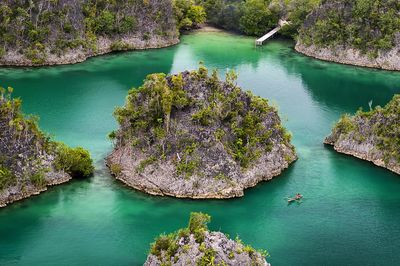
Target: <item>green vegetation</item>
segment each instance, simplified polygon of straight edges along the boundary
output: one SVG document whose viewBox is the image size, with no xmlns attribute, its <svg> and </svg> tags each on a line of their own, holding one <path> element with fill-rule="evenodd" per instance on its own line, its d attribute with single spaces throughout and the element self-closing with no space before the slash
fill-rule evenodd
<svg viewBox="0 0 400 266">
<path fill-rule="evenodd" d="M 110 167 L 111 172 L 113 175 L 117 175 L 121 174 L 122 170 L 122 166 L 119 164 L 112 164 Z"/>
<path fill-rule="evenodd" d="M 379 147 L 385 154 L 384 160 L 387 162 L 390 158 L 394 158 L 400 164 L 400 95 L 395 95 L 393 99 L 383 108 L 376 107 L 375 110 L 368 112 L 368 115 L 378 115 L 383 116 L 386 121 L 382 124 L 378 122 L 375 125 L 374 130 L 378 137 L 379 141 Z"/>
<path fill-rule="evenodd" d="M 389 50 L 394 46 L 395 36 L 400 30 L 400 2 L 397 0 L 354 0 L 350 1 L 342 0 L 337 0 L 333 1 L 325 1 L 320 8 L 316 10 L 314 14 L 310 16 L 307 26 L 302 28 L 301 33 L 301 39 L 306 45 L 313 44 L 320 46 L 332 46 L 343 45 L 356 48 L 372 57 L 376 57 L 379 50 Z"/>
<path fill-rule="evenodd" d="M 242 31 L 248 35 L 253 35 L 260 36 L 266 34 L 267 30 L 272 28 L 276 26 L 278 22 L 279 18 L 279 14 L 270 10 L 267 6 L 264 0 L 248 0 L 243 3 L 242 15 L 240 19 L 240 26 Z"/>
<path fill-rule="evenodd" d="M 367 112 L 360 110 L 357 112 L 355 116 L 344 115 L 334 127 L 334 134 L 352 134 L 352 136 L 361 142 L 365 140 L 365 138 L 369 137 L 365 132 L 372 135 L 376 141 L 377 148 L 384 152 L 384 159 L 386 163 L 393 159 L 400 163 L 400 95 L 395 95 L 391 101 L 383 108 L 379 106 Z"/>
<path fill-rule="evenodd" d="M 148 166 L 152 164 L 157 161 L 157 158 L 154 156 L 150 156 L 149 158 L 145 159 L 140 162 L 138 168 L 137 166 L 136 170 L 138 173 L 142 173 L 145 169 Z"/>
<path fill-rule="evenodd" d="M 205 8 L 207 15 L 207 21 L 211 24 L 229 30 L 241 32 L 250 35 L 261 35 L 266 33 L 266 31 L 277 25 L 279 14 L 278 10 L 270 7 L 272 1 L 268 0 L 244 0 L 246 1 L 238 0 L 202 0 L 201 3 Z"/>
<path fill-rule="evenodd" d="M 194 4 L 196 3 L 192 0 L 174 0 L 175 17 L 176 17 L 179 29 L 187 30 L 195 28 L 206 21 L 206 13 L 203 6 Z"/>
<path fill-rule="evenodd" d="M 351 132 L 356 128 L 353 121 L 352 120 L 351 116 L 348 114 L 344 114 L 340 119 L 335 126 L 335 129 L 339 131 L 340 133 L 347 134 Z"/>
<path fill-rule="evenodd" d="M 200 160 L 196 158 L 194 154 L 198 146 L 196 143 L 192 143 L 191 145 L 187 145 L 184 150 L 183 153 L 181 160 L 176 163 L 176 170 L 178 175 L 184 175 L 185 177 L 189 177 L 193 175 L 195 171 L 199 166 L 200 164 Z"/>
<path fill-rule="evenodd" d="M 201 243 L 204 241 L 204 235 L 207 230 L 208 232 L 208 229 L 207 224 L 211 221 L 211 217 L 209 215 L 201 213 L 193 212 L 195 213 L 191 213 L 188 229 L 189 229 L 189 233 L 194 235 L 196 242 Z"/>
<path fill-rule="evenodd" d="M 45 187 L 47 183 L 45 179 L 44 174 L 42 171 L 40 171 L 30 176 L 30 179 L 31 183 L 37 187 Z"/>
<path fill-rule="evenodd" d="M 54 163 L 57 170 L 62 170 L 69 174 L 72 178 L 83 178 L 91 176 L 93 174 L 94 168 L 92 164 L 93 162 L 90 156 L 89 152 L 81 147 L 71 148 L 62 143 L 58 143 L 56 150 L 56 155 L 57 153 L 56 159 Z"/>
<path fill-rule="evenodd" d="M 16 183 L 16 179 L 15 175 L 13 175 L 9 169 L 4 166 L 0 164 L 0 191 L 6 188 L 15 184 Z"/>
<path fill-rule="evenodd" d="M 199 0 L 198 2 L 205 8 L 207 15 L 207 22 L 215 26 L 229 30 L 236 31 L 250 35 L 255 35 L 259 36 L 264 34 L 277 25 L 279 18 L 285 18 L 293 23 L 284 27 L 281 34 L 292 37 L 296 36 L 300 27 L 303 23 L 306 17 L 320 2 L 320 0 L 287 0 L 283 1 L 277 0 Z"/>
<path fill-rule="evenodd" d="M 302 26 L 307 16 L 320 4 L 321 0 L 286 0 L 285 12 L 287 15 L 287 21 L 290 21 L 290 24 L 285 25 L 280 32 L 280 34 L 294 38 L 297 38 L 298 32 Z"/>
</svg>

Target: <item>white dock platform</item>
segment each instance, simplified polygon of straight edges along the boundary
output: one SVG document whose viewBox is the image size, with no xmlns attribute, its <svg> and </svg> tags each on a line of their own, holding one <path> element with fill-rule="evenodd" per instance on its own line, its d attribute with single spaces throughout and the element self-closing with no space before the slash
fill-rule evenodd
<svg viewBox="0 0 400 266">
<path fill-rule="evenodd" d="M 290 23 L 284 20 L 279 20 L 279 26 L 278 26 L 269 32 L 267 34 L 256 40 L 256 45 L 260 45 L 259 46 L 263 45 L 264 42 L 273 36 L 285 25 L 289 24 Z"/>
</svg>

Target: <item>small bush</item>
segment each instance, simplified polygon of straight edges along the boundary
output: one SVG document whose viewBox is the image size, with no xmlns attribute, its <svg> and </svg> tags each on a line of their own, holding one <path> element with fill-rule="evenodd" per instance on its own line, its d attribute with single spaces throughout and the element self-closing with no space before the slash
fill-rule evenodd
<svg viewBox="0 0 400 266">
<path fill-rule="evenodd" d="M 130 45 L 122 41 L 116 41 L 112 43 L 110 49 L 111 47 L 111 50 L 115 51 L 119 51 L 128 50 L 130 47 Z"/>
<path fill-rule="evenodd" d="M 192 156 L 197 149 L 197 143 L 192 143 L 191 145 L 187 145 L 185 148 L 184 152 L 181 159 L 176 165 L 176 171 L 177 175 L 183 175 L 187 178 L 192 176 L 198 168 L 200 164 L 200 160 L 197 158 L 193 158 L 196 156 Z"/>
<path fill-rule="evenodd" d="M 346 114 L 342 116 L 339 121 L 336 125 L 335 127 L 340 133 L 344 133 L 345 134 L 349 133 L 355 129 L 355 126 L 350 115 Z"/>
<path fill-rule="evenodd" d="M 55 162 L 55 166 L 57 170 L 63 170 L 74 178 L 83 178 L 88 177 L 92 175 L 94 170 L 93 163 L 89 152 L 81 147 L 74 148 L 70 148 L 63 144 L 59 144 L 56 152 L 57 154 Z"/>
<path fill-rule="evenodd" d="M 160 257 L 162 253 L 162 251 L 166 251 L 168 255 L 168 257 L 170 257 L 174 256 L 178 248 L 178 245 L 176 239 L 176 234 L 172 233 L 167 235 L 165 234 L 160 235 L 151 246 L 151 248 L 150 253 L 156 256 Z"/>
<path fill-rule="evenodd" d="M 111 164 L 110 169 L 112 174 L 118 176 L 120 173 L 121 175 L 122 169 L 122 168 L 120 164 Z"/>
<path fill-rule="evenodd" d="M 212 110 L 211 106 L 208 106 L 200 110 L 196 113 L 192 115 L 192 120 L 199 123 L 203 126 L 207 126 L 211 125 L 213 120 L 214 114 L 213 110 Z"/>
<path fill-rule="evenodd" d="M 148 40 L 150 40 L 151 36 L 151 34 L 147 32 L 143 34 L 143 39 L 147 41 Z"/>
<path fill-rule="evenodd" d="M 204 234 L 208 229 L 208 228 L 207 224 L 211 221 L 211 217 L 207 214 L 206 214 L 199 212 L 193 212 L 191 214 L 188 227 L 191 233 L 194 234 L 195 238 L 198 243 L 202 243 L 204 240 Z"/>
<path fill-rule="evenodd" d="M 215 265 L 215 259 L 216 251 L 211 248 L 207 248 L 204 253 L 204 254 L 200 259 L 197 264 L 199 266 L 204 266 Z"/>
<path fill-rule="evenodd" d="M 0 190 L 2 190 L 16 183 L 16 178 L 11 172 L 9 169 L 1 165 L 0 166 Z"/>
<path fill-rule="evenodd" d="M 137 173 L 143 173 L 143 172 L 146 168 L 148 166 L 152 164 L 157 161 L 157 158 L 154 156 L 150 156 L 149 158 L 142 160 L 139 164 L 136 169 Z"/>
<path fill-rule="evenodd" d="M 40 188 L 46 186 L 46 182 L 47 183 L 45 179 L 44 174 L 43 172 L 38 172 L 30 176 L 30 180 L 33 185 Z"/>
</svg>

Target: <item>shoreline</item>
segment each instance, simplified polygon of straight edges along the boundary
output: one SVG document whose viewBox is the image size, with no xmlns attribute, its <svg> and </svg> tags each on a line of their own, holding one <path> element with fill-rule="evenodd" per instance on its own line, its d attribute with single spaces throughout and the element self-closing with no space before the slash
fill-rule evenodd
<svg viewBox="0 0 400 266">
<path fill-rule="evenodd" d="M 122 174 L 117 175 L 109 171 L 110 175 L 127 187 L 148 195 L 160 197 L 167 197 L 179 199 L 194 200 L 219 200 L 236 199 L 241 198 L 245 196 L 245 190 L 253 188 L 263 182 L 270 182 L 275 178 L 281 175 L 292 166 L 292 164 L 296 162 L 298 158 L 296 158 L 290 163 L 279 171 L 271 175 L 267 175 L 253 180 L 254 182 L 247 184 L 239 191 L 231 191 L 238 193 L 226 194 L 204 194 L 200 195 L 180 194 L 175 194 L 164 191 L 161 189 L 158 191 L 147 188 L 147 187 L 136 184 L 135 180 L 126 175 Z M 106 165 L 110 170 L 110 166 L 112 163 L 112 159 L 113 153 L 106 158 Z"/>
<path fill-rule="evenodd" d="M 28 61 L 16 62 L 13 63 L 9 61 L 3 62 L 0 59 L 0 68 L 34 68 L 73 65 L 85 62 L 89 59 L 109 54 L 118 53 L 138 51 L 153 50 L 171 47 L 178 45 L 181 41 L 181 36 L 199 33 L 225 33 L 250 38 L 255 38 L 257 37 L 245 35 L 210 25 L 206 24 L 197 29 L 186 31 L 178 37 L 166 40 L 151 42 L 151 40 L 146 43 L 126 48 L 112 50 L 110 43 L 111 39 L 103 39 L 99 42 L 108 42 L 108 45 L 99 48 L 99 52 L 85 54 L 82 50 L 72 50 L 62 56 L 68 56 L 73 53 L 76 57 L 64 59 L 60 58 L 54 59 L 60 61 L 50 61 L 39 64 L 34 64 Z M 322 55 L 316 50 L 314 46 L 307 47 L 298 42 L 296 44 L 295 40 L 291 39 L 294 43 L 293 50 L 297 53 L 313 59 L 342 65 L 394 72 L 400 72 L 400 62 L 398 67 L 388 66 L 383 63 L 379 63 L 377 59 L 373 61 L 364 56 L 358 60 L 353 60 L 339 57 L 335 55 L 336 51 L 325 48 L 318 49 L 327 55 Z M 128 38 L 128 43 L 137 41 Z M 348 53 L 353 53 L 351 49 L 345 51 Z M 285 37 L 278 34 L 277 37 Z M 395 49 L 390 52 L 394 53 Z"/>
<path fill-rule="evenodd" d="M 384 63 L 377 62 L 384 59 L 376 59 L 372 60 L 368 59 L 366 55 L 361 56 L 358 51 L 350 49 L 345 50 L 344 49 L 340 59 L 339 55 L 334 55 L 337 51 L 326 48 L 318 48 L 318 49 L 313 46 L 306 47 L 300 43 L 295 43 L 294 50 L 298 53 L 308 57 L 326 62 L 336 63 L 337 64 L 364 68 L 396 72 L 400 72 L 400 64 L 399 62 L 399 66 L 389 66 Z M 354 59 L 349 59 L 345 54 L 351 54 L 356 57 L 359 57 Z M 391 50 L 394 54 L 395 49 Z M 395 58 L 391 60 L 396 61 Z M 400 56 L 398 61 L 400 62 Z"/>
<path fill-rule="evenodd" d="M 52 187 L 59 185 L 65 184 L 71 181 L 73 179 L 68 175 L 64 175 L 64 178 L 63 178 L 59 180 L 53 180 L 49 182 L 46 186 L 41 188 L 33 187 L 32 187 L 26 191 L 18 194 L 16 194 L 6 200 L 0 201 L 0 209 L 3 208 L 7 207 L 16 202 L 22 201 L 32 197 L 38 196 Z"/>
<path fill-rule="evenodd" d="M 53 61 L 49 61 L 39 64 L 35 64 L 30 61 L 28 62 L 25 58 L 19 59 L 23 61 L 19 61 L 15 60 L 13 63 L 11 60 L 4 62 L 0 59 L 0 68 L 32 68 L 49 67 L 56 66 L 73 65 L 85 62 L 89 59 L 109 54 L 121 52 L 139 51 L 148 50 L 153 50 L 165 48 L 174 46 L 180 43 L 180 37 L 159 41 L 155 41 L 155 43 L 148 42 L 144 44 L 132 45 L 131 47 L 119 49 L 112 49 L 111 44 L 111 40 L 107 39 L 100 40 L 103 42 L 107 42 L 94 53 L 89 53 L 85 54 L 82 50 L 71 50 L 62 57 L 52 58 Z M 134 39 L 128 41 L 132 42 L 137 41 Z M 129 46 L 131 44 L 123 42 Z"/>
<path fill-rule="evenodd" d="M 364 155 L 350 150 L 346 150 L 342 148 L 338 147 L 333 143 L 329 142 L 325 140 L 324 143 L 325 145 L 330 147 L 335 151 L 341 154 L 343 154 L 349 156 L 371 163 L 376 166 L 390 171 L 395 174 L 400 175 L 400 168 L 396 168 L 392 167 L 386 165 L 384 161 L 380 159 L 374 159 L 367 156 L 369 155 Z"/>
</svg>

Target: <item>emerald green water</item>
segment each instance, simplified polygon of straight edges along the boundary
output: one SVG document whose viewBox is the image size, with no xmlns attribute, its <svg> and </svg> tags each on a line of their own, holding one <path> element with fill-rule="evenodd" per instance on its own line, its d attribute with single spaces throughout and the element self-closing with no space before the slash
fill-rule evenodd
<svg viewBox="0 0 400 266">
<path fill-rule="evenodd" d="M 186 225 L 190 211 L 203 211 L 212 215 L 211 228 L 229 233 L 234 238 L 238 233 L 242 239 L 257 248 L 266 248 L 271 254 L 269 261 L 274 265 L 398 265 L 400 261 L 400 177 L 366 162 L 336 153 L 322 144 L 332 125 L 344 112 L 354 112 L 360 105 L 367 109 L 370 99 L 375 104 L 385 105 L 395 93 L 400 93 L 400 74 L 345 66 L 318 61 L 296 54 L 293 50 L 291 41 L 273 40 L 261 49 L 253 48 L 253 39 L 222 33 L 199 33 L 183 37 L 181 45 L 166 49 L 118 54 L 93 58 L 79 65 L 32 69 L 0 69 L 0 84 L 15 87 L 15 95 L 23 99 L 25 112 L 40 115 L 40 126 L 57 139 L 72 145 L 80 145 L 89 149 L 96 161 L 96 175 L 87 181 L 77 181 L 53 188 L 48 192 L 0 210 L 0 265 L 139 265 L 143 263 L 150 243 L 159 233 L 173 231 Z M 208 68 L 218 68 L 221 74 L 230 68 L 236 69 L 240 75 L 239 84 L 258 95 L 268 98 L 278 106 L 285 125 L 294 135 L 293 141 L 299 154 L 299 160 L 280 177 L 247 190 L 244 198 L 222 201 L 193 201 L 149 196 L 126 187 L 111 178 L 104 165 L 103 159 L 113 148 L 105 136 L 117 126 L 111 114 L 115 106 L 123 104 L 125 95 L 130 87 L 139 85 L 147 74 L 155 72 L 175 73 L 183 70 L 196 68 L 199 61 L 204 61 Z M 299 191 L 305 195 L 304 204 L 287 206 L 284 198 Z"/>
</svg>

